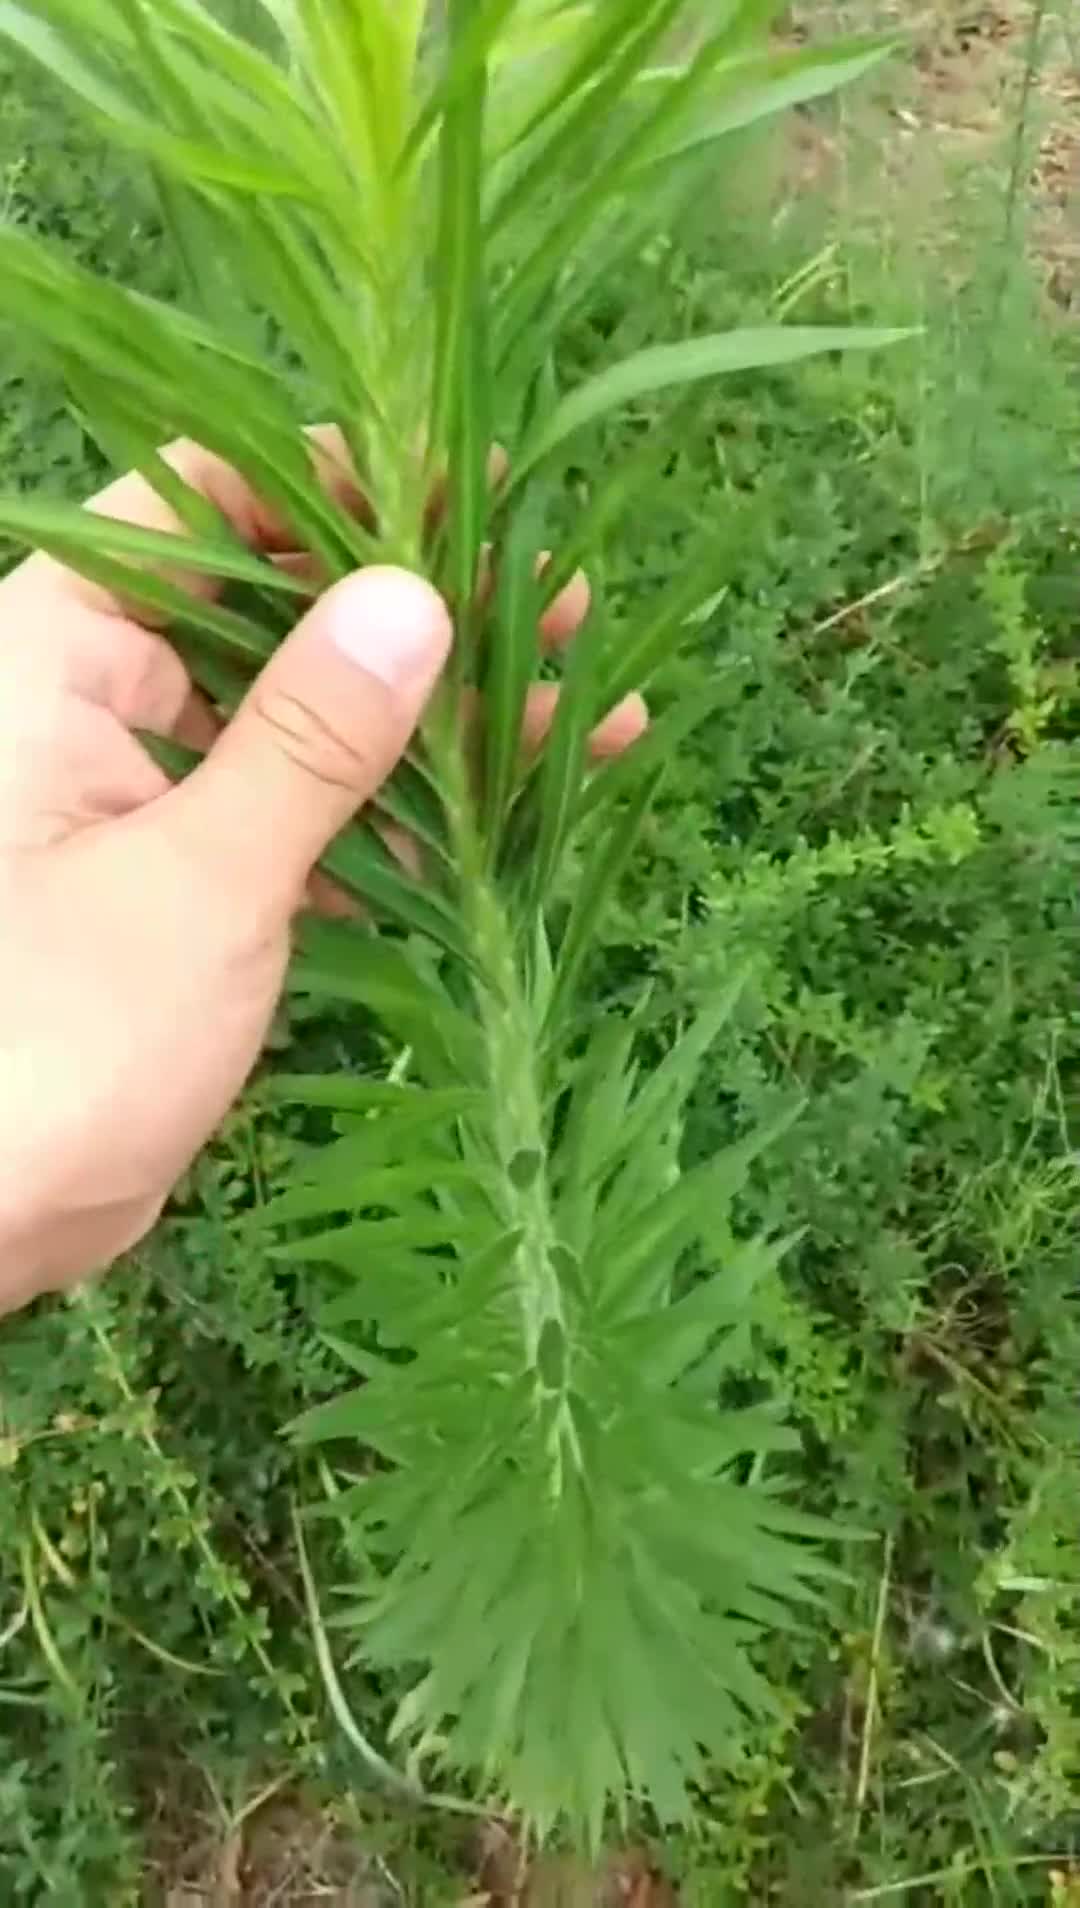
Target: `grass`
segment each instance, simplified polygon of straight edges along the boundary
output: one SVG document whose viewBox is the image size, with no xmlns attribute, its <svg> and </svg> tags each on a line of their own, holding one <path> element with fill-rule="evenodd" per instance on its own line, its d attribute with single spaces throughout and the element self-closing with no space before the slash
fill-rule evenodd
<svg viewBox="0 0 1080 1908">
<path fill-rule="evenodd" d="M 657 1041 L 739 947 L 752 956 L 753 984 L 693 1108 L 687 1144 L 697 1152 L 768 1115 L 797 1082 L 809 1110 L 746 1194 L 744 1221 L 803 1232 L 782 1273 L 760 1290 L 747 1337 L 761 1384 L 780 1385 L 802 1436 L 794 1468 L 801 1500 L 859 1532 L 841 1556 L 848 1580 L 819 1619 L 768 1648 L 781 1711 L 716 1765 L 692 1835 L 662 1852 L 688 1903 L 1068 1903 L 1080 1861 L 1075 1398 L 1080 1342 L 1074 1287 L 1080 1012 L 1077 1008 L 1077 462 L 1080 354 L 1030 267 L 1013 89 L 978 167 L 928 136 L 909 176 L 868 181 L 888 100 L 809 125 L 796 150 L 754 147 L 712 206 L 609 282 L 570 345 L 583 362 L 659 290 L 676 333 L 767 315 L 779 282 L 792 319 L 925 323 L 919 352 L 694 396 L 660 508 L 619 533 L 606 580 L 617 602 L 645 592 L 695 520 L 708 520 L 728 559 L 724 591 L 677 676 L 714 700 L 710 723 L 684 748 L 591 978 L 597 1004 L 637 998 L 645 976 Z M 363 1882 L 374 1900 L 453 1904 L 468 1892 L 472 1831 L 458 1818 L 413 1818 L 383 1804 L 325 1710 L 290 1533 L 290 1497 L 320 1490 L 278 1438 L 278 1427 L 337 1383 L 293 1286 L 236 1245 L 230 1215 L 287 1182 L 295 1136 L 256 1103 L 241 1111 L 184 1189 L 167 1227 L 127 1272 L 77 1306 L 44 1308 L 5 1330 L 0 1373 L 0 1735 L 0 1877 L 12 1902 L 154 1903 L 183 1885 L 239 1902 L 239 1847 L 286 1902 Z M 139 195 L 22 75 L 7 97 L 7 208 L 66 231 L 85 253 L 167 283 L 169 259 Z M 5 459 L 22 483 L 76 492 L 95 479 L 79 431 L 14 364 L 5 389 Z M 292 1064 L 320 1064 L 351 1033 L 308 1016 L 279 1029 Z M 342 1669 L 353 1712 L 380 1743 L 394 1700 L 358 1663 Z M 791 217 L 776 221 L 769 177 L 794 164 L 809 181 Z M 649 413 L 608 437 L 608 459 L 626 457 Z"/>
</svg>

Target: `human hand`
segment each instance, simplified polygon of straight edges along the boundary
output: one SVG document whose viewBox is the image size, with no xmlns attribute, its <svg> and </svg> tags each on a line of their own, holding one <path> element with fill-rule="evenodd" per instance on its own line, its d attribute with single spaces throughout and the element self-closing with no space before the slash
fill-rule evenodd
<svg viewBox="0 0 1080 1908">
<path fill-rule="evenodd" d="M 176 1183 L 239 1096 L 261 1051 L 287 972 L 291 927 L 320 854 L 392 772 L 421 716 L 451 647 L 447 607 L 426 581 L 391 567 L 362 570 L 323 594 L 261 675 L 226 729 L 196 694 L 176 653 L 111 595 L 38 554 L 0 585 L 0 1312 L 106 1266 L 148 1232 Z M 232 470 L 191 444 L 166 453 L 186 481 L 211 499 L 252 547 L 281 558 L 291 540 Z M 152 529 L 179 530 L 167 507 L 139 477 L 113 484 L 91 507 Z M 135 738 L 135 729 L 174 737 L 209 751 L 192 776 L 174 788 Z M 589 605 L 580 578 L 550 608 L 541 630 L 553 644 L 570 640 Z M 642 727 L 638 708 L 616 711 L 593 740 L 597 755 L 618 753 Z M 528 739 L 539 742 L 551 720 L 553 688 L 539 684 L 527 710 Z"/>
</svg>

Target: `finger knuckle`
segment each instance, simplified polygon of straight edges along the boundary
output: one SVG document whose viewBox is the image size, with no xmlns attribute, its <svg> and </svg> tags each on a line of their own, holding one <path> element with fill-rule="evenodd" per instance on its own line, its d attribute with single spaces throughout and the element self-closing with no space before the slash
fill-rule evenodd
<svg viewBox="0 0 1080 1908">
<path fill-rule="evenodd" d="M 301 698 L 285 690 L 265 687 L 255 694 L 255 712 L 279 749 L 296 767 L 322 784 L 356 795 L 362 795 L 371 785 L 373 770 L 371 755 L 363 744 L 341 732 L 328 712 L 316 708 Z"/>
</svg>

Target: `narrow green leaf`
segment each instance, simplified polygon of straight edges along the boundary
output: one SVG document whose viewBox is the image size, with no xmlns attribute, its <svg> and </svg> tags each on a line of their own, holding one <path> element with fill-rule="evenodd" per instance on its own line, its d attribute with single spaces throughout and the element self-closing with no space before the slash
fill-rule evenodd
<svg viewBox="0 0 1080 1908">
<path fill-rule="evenodd" d="M 253 361 L 192 316 L 128 292 L 77 267 L 50 246 L 8 227 L 0 227 L 0 311 L 78 368 L 82 379 L 103 379 L 131 416 L 143 416 L 158 443 L 186 435 L 215 452 L 247 478 L 255 492 L 296 530 L 297 544 L 322 559 L 329 574 L 338 577 L 364 559 L 365 545 L 359 527 L 325 494 L 316 477 L 309 448 L 285 386 L 271 368 Z"/>
<path fill-rule="evenodd" d="M 706 1242 L 724 1218 L 729 1202 L 742 1187 L 752 1163 L 789 1129 L 802 1112 L 802 1102 L 793 1102 L 781 1115 L 683 1175 L 659 1200 L 651 1201 L 647 1211 L 635 1210 L 627 1218 L 621 1208 L 614 1224 L 606 1224 L 603 1211 L 593 1242 L 587 1277 L 595 1277 L 607 1316 L 649 1305 L 667 1297 L 678 1256 L 694 1241 Z"/>
<path fill-rule="evenodd" d="M 698 611 L 717 594 L 718 562 L 715 550 L 705 550 L 700 561 L 689 565 L 659 596 L 648 615 L 640 614 L 624 637 L 613 644 L 607 691 L 613 704 L 631 692 L 646 690 L 658 672 L 687 639 L 687 631 Z"/>
<path fill-rule="evenodd" d="M 430 437 L 436 451 L 445 450 L 448 488 L 448 593 L 455 606 L 462 668 L 471 675 L 475 634 L 476 596 L 489 507 L 488 471 L 493 422 L 483 224 L 484 139 L 488 81 L 486 58 L 479 56 L 469 62 L 444 108 L 440 160 L 440 202 L 437 247 L 435 382 Z M 450 59 L 475 26 L 472 0 L 447 0 Z"/>
<path fill-rule="evenodd" d="M 555 713 L 540 759 L 536 777 L 537 835 L 530 854 L 530 886 L 535 905 L 540 906 L 552 887 L 573 832 L 582 787 L 588 771 L 588 745 L 590 733 L 602 711 L 602 700 L 606 700 L 605 666 L 609 650 L 607 626 L 600 606 L 594 602 L 586 627 L 576 636 L 564 668 Z"/>
<path fill-rule="evenodd" d="M 302 171 L 285 168 L 268 156 L 257 159 L 215 144 L 177 135 L 160 119 L 140 110 L 138 92 L 110 77 L 74 49 L 71 37 L 16 0 L 0 0 L 0 32 L 46 69 L 89 108 L 106 119 L 112 132 L 135 148 L 160 160 L 185 177 L 242 190 L 306 199 L 312 197 L 314 187 Z M 212 69 L 206 76 L 207 83 L 213 84 Z"/>
<path fill-rule="evenodd" d="M 307 918 L 300 927 L 292 981 L 302 991 L 324 994 L 365 1004 L 382 1014 L 395 1019 L 424 1020 L 438 1014 L 444 1030 L 449 1027 L 475 1038 L 473 1023 L 447 1000 L 441 1000 L 430 976 L 419 974 L 403 944 L 377 934 L 361 924 Z"/>
<path fill-rule="evenodd" d="M 425 1200 L 417 1200 L 415 1195 L 476 1184 L 476 1168 L 457 1161 L 428 1161 L 418 1164 L 368 1168 L 359 1152 L 354 1163 L 340 1156 L 337 1146 L 327 1150 L 336 1156 L 324 1171 L 274 1198 L 252 1215 L 253 1228 L 273 1228 L 303 1220 L 347 1215 L 381 1208 L 405 1220 L 432 1210 Z"/>
<path fill-rule="evenodd" d="M 392 1261 L 388 1257 L 374 1263 L 366 1275 L 349 1279 L 344 1288 L 320 1307 L 319 1318 L 323 1328 L 336 1330 L 344 1326 L 377 1322 L 395 1343 L 408 1346 L 415 1343 L 417 1334 L 423 1332 L 445 1288 L 453 1263 L 434 1255 L 397 1253 Z"/>
<path fill-rule="evenodd" d="M 630 5 L 624 1 L 603 12 L 597 9 L 578 54 L 514 135 L 513 146 L 525 145 L 535 132 L 548 132 L 496 204 L 489 226 L 492 235 L 512 223 L 538 192 L 546 192 L 581 139 L 597 130 L 612 104 L 624 98 L 628 88 L 682 8 L 683 0 L 636 0 Z"/>
<path fill-rule="evenodd" d="M 41 10 L 14 0 L 0 0 L 0 33 L 27 54 L 88 105 L 108 118 L 111 123 L 124 128 L 132 118 L 132 102 L 119 90 L 113 87 L 97 65 L 76 53 L 61 31 L 41 15 Z"/>
<path fill-rule="evenodd" d="M 719 98 L 651 165 L 696 152 L 727 135 L 795 107 L 819 99 L 860 78 L 896 53 L 903 43 L 894 36 L 863 36 L 796 50 L 752 55 L 719 71 Z M 678 68 L 646 76 L 650 83 L 668 83 Z"/>
<path fill-rule="evenodd" d="M 297 111 L 297 94 L 277 65 L 246 36 L 229 30 L 198 0 L 154 0 L 155 11 L 163 22 L 184 35 L 192 47 L 201 53 L 217 74 L 229 79 L 252 96 L 263 101 L 276 116 L 291 117 Z"/>
<path fill-rule="evenodd" d="M 268 591 L 309 599 L 311 587 L 245 551 L 237 544 L 141 528 L 101 513 L 45 498 L 0 495 L 0 530 L 30 545 L 62 544 L 71 551 L 85 548 L 95 554 L 167 564 L 176 571 L 193 570 L 215 578 L 244 580 Z"/>
<path fill-rule="evenodd" d="M 570 437 L 611 412 L 668 389 L 720 375 L 784 365 L 818 355 L 891 346 L 917 335 L 910 329 L 893 329 L 787 326 L 738 330 L 668 345 L 652 346 L 605 370 L 568 395 L 523 448 L 515 466 L 514 481 L 519 484 L 541 462 Z"/>
<path fill-rule="evenodd" d="M 424 1159 L 429 1184 L 434 1185 L 444 1167 L 458 1164 L 456 1124 L 471 1099 L 475 1105 L 480 1098 L 457 1089 L 399 1090 L 399 1105 L 385 1104 L 377 1113 L 373 1110 L 335 1141 L 298 1150 L 293 1177 L 297 1188 L 331 1186 L 336 1194 L 345 1188 L 360 1196 L 369 1190 L 365 1174 L 390 1168 L 412 1171 L 418 1152 Z M 422 1178 L 417 1185 L 422 1191 L 426 1183 Z M 418 1138 L 428 1135 L 418 1146 Z M 410 1190 L 402 1181 L 402 1191 Z"/>
<path fill-rule="evenodd" d="M 635 1020 L 614 1016 L 600 1017 L 589 1036 L 585 1049 L 572 1071 L 570 1105 L 555 1163 L 559 1183 L 587 1182 L 600 1177 L 617 1150 L 619 1133 L 636 1084 L 637 1070 L 632 1058 L 636 1031 Z"/>
<path fill-rule="evenodd" d="M 473 1088 L 432 1089 L 338 1071 L 326 1074 L 298 1074 L 272 1073 L 258 1084 L 259 1101 L 269 1105 L 288 1105 L 327 1109 L 343 1113 L 380 1113 L 430 1099 L 434 1093 L 440 1099 L 446 1118 L 467 1117 L 485 1103 Z"/>
<path fill-rule="evenodd" d="M 271 635 L 254 622 L 218 604 L 192 594 L 151 571 L 131 567 L 129 563 L 93 551 L 88 541 L 76 544 L 41 529 L 32 541 L 61 563 L 118 598 L 167 621 L 174 646 L 182 652 L 196 674 L 214 668 L 215 658 L 204 653 L 207 642 L 249 670 L 267 660 L 276 645 Z M 246 678 L 228 673 L 229 695 L 219 695 L 208 678 L 206 685 L 213 699 L 230 709 L 235 707 Z"/>
<path fill-rule="evenodd" d="M 641 1385 L 664 1388 L 680 1380 L 704 1356 L 720 1331 L 735 1324 L 745 1309 L 746 1293 L 733 1292 L 720 1266 L 676 1303 L 628 1321 L 613 1334 L 615 1346 L 629 1369 L 637 1371 Z M 765 1276 L 780 1260 L 783 1246 L 759 1251 L 755 1263 L 758 1276 Z"/>
<path fill-rule="evenodd" d="M 649 1075 L 628 1106 L 619 1130 L 619 1143 L 625 1155 L 632 1156 L 636 1147 L 659 1129 L 664 1131 L 681 1112 L 694 1086 L 704 1058 L 714 1045 L 722 1029 L 730 1022 L 746 984 L 745 973 L 737 974 L 719 990 L 717 998 L 702 1009 L 689 1028 L 679 1034 L 667 1055 Z"/>
<path fill-rule="evenodd" d="M 412 848 L 426 850 L 425 880 L 442 877 L 452 880 L 453 866 L 444 811 L 430 801 L 430 789 L 421 775 L 414 772 L 410 763 L 400 765 L 392 780 L 380 789 L 373 801 L 373 808 L 384 822 L 392 823 L 409 842 Z"/>
<path fill-rule="evenodd" d="M 400 163 L 404 167 L 413 161 L 442 118 L 451 117 L 467 105 L 474 92 L 478 78 L 496 54 L 499 34 L 520 4 L 520 0 L 477 0 L 470 12 L 465 12 L 449 43 L 445 70 L 431 91 L 409 134 Z"/>
<path fill-rule="evenodd" d="M 204 758 L 201 752 L 190 749 L 170 738 L 158 736 L 148 732 L 137 731 L 138 740 L 152 758 L 173 781 L 181 781 L 196 768 Z"/>
<path fill-rule="evenodd" d="M 343 832 L 322 858 L 321 866 L 352 893 L 371 906 L 380 921 L 423 934 L 470 965 L 472 956 L 457 917 L 436 895 L 425 890 L 415 878 L 404 871 L 381 839 L 369 828 L 356 825 Z"/>
<path fill-rule="evenodd" d="M 521 770 L 521 742 L 526 698 L 537 669 L 537 626 L 543 594 L 536 573 L 536 557 L 541 545 L 541 514 L 535 495 L 526 490 L 513 517 L 508 538 L 500 552 L 498 583 L 494 616 L 490 622 L 484 677 L 484 812 L 489 861 L 496 861 L 511 801 Z"/>
<path fill-rule="evenodd" d="M 158 445 L 148 437 L 145 419 L 132 412 L 113 385 L 105 386 L 101 379 L 89 378 L 79 366 L 64 362 L 64 375 L 86 431 L 97 443 L 115 470 L 136 470 L 175 515 L 179 524 L 190 536 L 217 544 L 224 538 L 242 552 L 244 547 L 220 512 L 205 495 L 186 483 L 163 455 Z"/>
<path fill-rule="evenodd" d="M 639 781 L 653 778 L 675 759 L 682 745 L 714 712 L 725 691 L 724 684 L 715 683 L 705 686 L 701 696 L 677 701 L 658 718 L 652 718 L 647 734 L 623 756 L 592 774 L 583 790 L 579 807 L 579 824 L 584 825 L 600 807 L 610 807 L 627 798 Z"/>
<path fill-rule="evenodd" d="M 679 411 L 674 409 L 665 431 L 642 434 L 634 445 L 619 448 L 619 454 L 608 469 L 589 477 L 589 497 L 580 515 L 576 515 L 544 580 L 549 592 L 562 588 L 580 567 L 589 563 L 613 531 L 631 520 L 642 498 L 647 510 L 649 494 L 662 482 L 665 469 L 671 467 L 673 447 L 679 440 Z M 685 407 L 688 414 L 694 399 L 688 394 Z"/>
<path fill-rule="evenodd" d="M 632 857 L 644 819 L 652 805 L 661 775 L 657 773 L 640 784 L 626 811 L 619 814 L 610 830 L 603 834 L 585 864 L 558 953 L 547 1024 L 548 1036 L 554 1036 L 566 1013 L 592 939 L 607 906 Z"/>
<path fill-rule="evenodd" d="M 364 1271 L 377 1260 L 400 1253 L 435 1247 L 465 1249 L 483 1242 L 484 1228 L 480 1221 L 464 1220 L 455 1213 L 440 1214 L 432 1210 L 430 1216 L 361 1221 L 268 1248 L 268 1257 L 285 1262 L 325 1263 L 353 1273 Z"/>
<path fill-rule="evenodd" d="M 513 340 L 521 329 L 540 320 L 540 310 L 568 263 L 593 230 L 602 212 L 612 213 L 624 191 L 632 199 L 633 175 L 651 153 L 661 151 L 667 138 L 678 129 L 709 84 L 718 64 L 747 41 L 774 9 L 772 0 L 732 0 L 718 32 L 710 33 L 675 78 L 643 112 L 632 116 L 611 150 L 586 164 L 584 153 L 571 182 L 571 193 L 525 260 L 519 263 L 502 301 L 500 338 Z M 584 103 L 591 117 L 595 117 L 593 97 L 588 94 Z M 625 95 L 629 75 L 624 75 L 619 91 Z"/>
</svg>

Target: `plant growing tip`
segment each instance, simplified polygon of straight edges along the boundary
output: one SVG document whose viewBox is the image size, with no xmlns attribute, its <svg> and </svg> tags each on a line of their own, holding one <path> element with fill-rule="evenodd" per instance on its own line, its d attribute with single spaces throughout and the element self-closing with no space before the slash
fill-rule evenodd
<svg viewBox="0 0 1080 1908">
<path fill-rule="evenodd" d="M 372 1572 L 346 1589 L 360 1651 L 398 1679 L 401 1736 L 432 1744 L 546 1829 L 561 1821 L 591 1841 L 632 1795 L 666 1816 L 682 1813 L 705 1764 L 771 1696 L 754 1660 L 757 1638 L 811 1598 L 823 1568 L 803 1526 L 759 1476 L 784 1436 L 765 1414 L 731 1409 L 724 1390 L 756 1284 L 775 1275 L 777 1248 L 737 1237 L 734 1203 L 768 1131 L 683 1174 L 681 1128 L 702 1055 L 738 1002 L 711 1003 L 652 1075 L 638 1072 L 632 1023 L 583 1024 L 581 983 L 597 928 L 647 817 L 663 756 L 696 713 L 674 708 L 636 758 L 598 774 L 588 738 L 602 718 L 659 672 L 723 582 L 707 552 L 614 648 L 600 604 L 566 665 L 546 755 L 538 764 L 521 746 L 544 603 L 535 563 L 580 434 L 635 406 L 663 433 L 661 397 L 707 379 L 898 342 L 906 332 L 780 327 L 661 342 L 570 381 L 559 354 L 562 322 L 670 201 L 698 189 L 718 139 L 869 70 L 887 49 L 880 41 L 775 53 L 760 33 L 772 9 L 731 0 L 683 64 L 656 65 L 691 8 L 673 0 L 487 0 L 426 8 L 415 0 L 259 0 L 257 34 L 233 30 L 200 0 L 0 0 L 0 32 L 53 73 L 150 171 L 189 286 L 173 304 L 135 297 L 10 226 L 0 232 L 0 311 L 64 373 L 81 419 L 144 472 L 176 519 L 176 536 L 156 536 L 26 497 L 0 503 L 0 524 L 166 619 L 197 680 L 227 712 L 289 623 L 290 580 L 246 549 L 157 455 L 162 442 L 193 437 L 238 469 L 334 580 L 372 557 L 421 566 L 455 604 L 459 637 L 449 687 L 380 810 L 411 833 L 426 867 L 416 880 L 366 819 L 344 832 L 325 864 L 377 922 L 313 925 L 300 940 L 293 986 L 371 1013 L 407 1060 L 392 1087 L 341 1076 L 271 1080 L 265 1091 L 341 1118 L 337 1142 L 306 1154 L 294 1187 L 262 1215 L 282 1263 L 306 1262 L 338 1348 L 364 1379 L 295 1427 L 299 1440 L 375 1454 L 362 1484 L 336 1494 L 332 1509 Z M 357 1730 L 327 1648 L 315 1578 L 297 1518 L 297 1559 L 334 1714 L 379 1780 L 398 1779 Z M 346 498 L 328 484 L 302 433 L 314 417 L 337 426 L 355 478 Z M 510 448 L 510 483 L 492 490 L 488 454 L 497 428 Z M 178 567 L 214 577 L 222 593 L 197 600 L 172 579 Z M 595 499 L 579 557 L 629 490 Z M 479 587 L 496 547 L 494 588 Z"/>
</svg>

